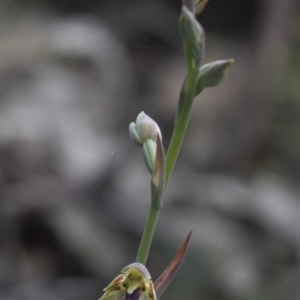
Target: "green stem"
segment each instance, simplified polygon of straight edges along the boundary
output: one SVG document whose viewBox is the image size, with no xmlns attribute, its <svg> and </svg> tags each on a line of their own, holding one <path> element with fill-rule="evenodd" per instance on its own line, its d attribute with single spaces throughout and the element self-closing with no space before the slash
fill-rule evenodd
<svg viewBox="0 0 300 300">
<path fill-rule="evenodd" d="M 159 135 L 157 135 L 156 144 L 156 153 L 154 165 L 152 173 L 151 182 L 151 205 L 148 217 L 140 244 L 137 256 L 136 261 L 145 265 L 147 260 L 155 229 L 159 213 L 162 206 L 162 200 L 164 191 L 165 181 L 165 156 L 163 147 L 161 139 Z"/>
<path fill-rule="evenodd" d="M 166 159 L 166 181 L 165 188 L 166 188 L 175 165 L 185 134 L 188 124 L 194 97 L 195 95 L 196 85 L 197 81 L 198 71 L 194 69 L 189 69 L 188 78 L 187 76 L 187 81 L 184 93 L 184 98 L 179 105 L 176 116 L 174 129 L 170 144 L 167 152 Z"/>
<path fill-rule="evenodd" d="M 188 124 L 193 101 L 195 95 L 198 72 L 199 65 L 195 62 L 191 47 L 186 43 L 184 41 L 184 47 L 187 63 L 188 71 L 188 75 L 181 99 L 180 99 L 176 117 L 175 120 L 175 125 L 172 137 L 166 158 L 166 171 L 165 175 L 166 175 L 164 183 L 161 189 L 155 187 L 152 180 L 152 190 L 151 188 L 152 199 L 151 206 L 148 217 L 140 244 L 137 256 L 136 261 L 145 265 L 147 260 L 156 225 L 161 206 L 163 195 L 177 159 L 183 140 Z"/>
<path fill-rule="evenodd" d="M 183 101 L 178 109 L 177 114 L 175 121 L 175 125 L 172 137 L 166 158 L 166 176 L 165 189 L 169 180 L 178 156 L 183 140 L 188 124 L 194 96 L 195 96 L 195 92 L 197 79 L 197 72 L 190 72 L 190 73 L 187 79 L 187 84 L 185 90 L 184 97 Z M 161 206 L 156 203 L 162 203 L 162 195 L 156 197 L 152 192 L 152 202 L 148 217 L 140 244 L 137 256 L 136 261 L 145 265 L 147 260 L 156 225 Z"/>
<path fill-rule="evenodd" d="M 193 100 L 195 94 L 195 90 L 197 79 L 197 73 L 191 72 L 187 79 L 187 84 L 184 96 L 184 100 L 178 110 L 177 113 L 174 130 L 171 141 L 166 158 L 166 180 L 165 189 L 169 180 L 178 156 L 182 143 L 188 124 L 190 114 Z M 155 205 L 154 203 L 162 203 L 161 199 L 153 199 L 152 202 L 148 217 L 140 244 L 137 256 L 136 261 L 145 265 L 147 260 L 156 225 L 158 217 L 160 210 L 160 206 Z M 152 197 L 154 196 L 152 193 Z"/>
<path fill-rule="evenodd" d="M 155 208 L 151 206 L 146 224 L 144 228 L 143 236 L 142 237 L 138 251 L 137 258 L 136 256 L 136 261 L 145 265 L 147 260 L 150 248 L 154 233 L 158 217 L 160 210 L 160 208 Z"/>
</svg>

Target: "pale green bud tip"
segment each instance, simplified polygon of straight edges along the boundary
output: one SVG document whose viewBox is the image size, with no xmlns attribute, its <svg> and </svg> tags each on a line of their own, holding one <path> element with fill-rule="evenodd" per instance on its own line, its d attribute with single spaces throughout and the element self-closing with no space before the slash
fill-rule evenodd
<svg viewBox="0 0 300 300">
<path fill-rule="evenodd" d="M 138 134 L 136 130 L 136 126 L 134 122 L 132 122 L 131 124 L 130 122 L 129 129 L 129 135 L 132 142 L 137 146 L 142 147 L 143 145 L 143 143 L 139 138 Z"/>
<path fill-rule="evenodd" d="M 207 87 L 214 87 L 218 85 L 223 81 L 227 74 L 230 66 L 234 61 L 233 59 L 229 59 L 227 60 L 221 60 L 206 64 L 201 67 L 200 70 L 198 77 L 196 90 L 196 94 L 202 90 Z"/>
</svg>

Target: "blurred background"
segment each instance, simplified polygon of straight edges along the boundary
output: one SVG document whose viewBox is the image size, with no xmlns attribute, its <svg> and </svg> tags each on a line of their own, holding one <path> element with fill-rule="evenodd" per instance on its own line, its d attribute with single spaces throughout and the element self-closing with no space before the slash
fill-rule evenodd
<svg viewBox="0 0 300 300">
<path fill-rule="evenodd" d="M 150 201 L 150 176 L 144 165 L 141 150 L 133 146 L 128 137 L 128 126 L 142 109 L 159 123 L 167 149 L 171 135 L 178 97 L 186 72 L 181 42 L 176 27 L 182 1 L 164 0 L 64 0 L 0 0 L 0 296 L 0 300 L 95 300 L 100 298 L 103 288 L 128 264 L 134 262 Z M 183 267 L 162 299 L 217 300 L 300 300 L 300 13 L 298 0 L 211 0 L 198 18 L 206 31 L 206 62 L 229 58 L 235 59 L 228 76 L 219 87 L 206 90 L 196 98 L 186 139 L 167 192 L 147 266 L 155 280 L 169 263 L 189 231 L 193 229 L 192 241 Z"/>
</svg>

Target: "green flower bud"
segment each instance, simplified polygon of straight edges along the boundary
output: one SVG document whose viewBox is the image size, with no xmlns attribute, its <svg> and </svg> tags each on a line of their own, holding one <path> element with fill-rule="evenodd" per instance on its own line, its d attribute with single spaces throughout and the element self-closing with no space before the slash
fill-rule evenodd
<svg viewBox="0 0 300 300">
<path fill-rule="evenodd" d="M 138 116 L 135 124 L 134 122 L 130 123 L 129 128 L 129 134 L 130 138 L 134 144 L 140 147 L 142 147 L 144 142 L 148 140 L 149 139 L 153 139 L 151 140 L 156 141 L 156 137 L 158 133 L 161 139 L 161 134 L 160 129 L 156 122 L 143 112 L 141 112 Z"/>
<path fill-rule="evenodd" d="M 199 73 L 197 81 L 196 89 L 196 93 L 194 94 L 198 95 L 204 88 L 209 87 L 213 87 L 218 85 L 223 81 L 227 74 L 230 66 L 234 61 L 233 59 L 229 59 L 227 60 L 221 60 L 206 64 L 201 67 Z"/>
<path fill-rule="evenodd" d="M 156 142 L 157 133 L 161 139 L 161 132 L 159 127 L 156 122 L 142 111 L 138 116 L 136 120 L 136 130 L 141 141 L 144 142 L 149 139 L 151 139 Z"/>
<path fill-rule="evenodd" d="M 152 174 L 154 168 L 156 153 L 156 149 L 157 135 L 161 141 L 162 137 L 161 132 L 159 127 L 156 122 L 143 112 L 141 112 L 136 119 L 136 123 L 132 122 L 129 126 L 129 132 L 130 138 L 136 146 L 143 147 L 143 153 L 145 162 L 148 169 Z"/>
<path fill-rule="evenodd" d="M 194 15 L 187 7 L 183 5 L 181 13 L 179 20 L 179 31 L 185 45 L 185 49 L 187 62 L 190 68 L 197 69 L 199 68 L 204 54 L 204 32 L 202 28 L 196 19 Z"/>
</svg>

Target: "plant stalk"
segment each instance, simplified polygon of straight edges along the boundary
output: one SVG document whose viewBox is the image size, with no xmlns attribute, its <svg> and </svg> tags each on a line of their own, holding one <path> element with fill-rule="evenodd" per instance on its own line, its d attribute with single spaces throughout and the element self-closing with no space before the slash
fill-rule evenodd
<svg viewBox="0 0 300 300">
<path fill-rule="evenodd" d="M 160 208 L 154 208 L 151 204 L 151 206 L 144 230 L 140 244 L 138 251 L 137 257 L 136 258 L 136 262 L 143 263 L 141 264 L 145 265 L 147 260 L 150 248 L 155 230 L 156 225 L 158 217 L 160 210 Z"/>
<path fill-rule="evenodd" d="M 188 73 L 187 80 L 184 92 L 184 98 L 180 100 L 179 105 L 176 116 L 175 121 L 174 129 L 169 147 L 167 152 L 166 159 L 166 181 L 165 188 L 166 188 L 170 178 L 176 162 L 186 131 L 189 121 L 192 106 L 195 95 L 198 71 L 191 63 L 188 63 Z M 184 45 L 184 48 L 188 62 L 193 60 L 190 58 L 191 54 L 187 45 Z"/>
</svg>

